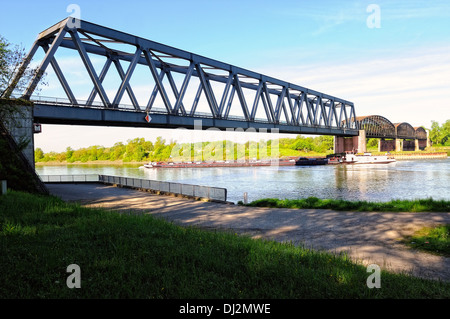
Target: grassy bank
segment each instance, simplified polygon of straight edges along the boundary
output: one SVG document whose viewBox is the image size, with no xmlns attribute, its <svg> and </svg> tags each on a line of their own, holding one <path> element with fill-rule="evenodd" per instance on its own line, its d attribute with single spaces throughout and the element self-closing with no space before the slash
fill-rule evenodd
<svg viewBox="0 0 450 319">
<path fill-rule="evenodd" d="M 415 249 L 421 250 L 448 257 L 450 257 L 450 225 L 443 225 L 432 228 L 427 227 L 420 230 L 412 236 L 402 241 L 407 245 Z"/>
<path fill-rule="evenodd" d="M 311 209 L 330 209 L 342 211 L 344 210 L 355 211 L 374 211 L 397 212 L 450 212 L 450 201 L 440 200 L 435 200 L 431 198 L 426 199 L 408 200 L 394 200 L 387 202 L 348 201 L 344 200 L 324 199 L 313 197 L 302 199 L 278 199 L 270 198 L 257 200 L 245 205 L 256 207 L 288 208 Z"/>
<path fill-rule="evenodd" d="M 180 227 L 147 215 L 122 214 L 65 203 L 56 198 L 17 192 L 10 192 L 5 196 L 0 197 L 0 279 L 0 298 L 284 298 L 450 298 L 450 284 L 424 280 L 403 275 L 381 272 L 381 289 L 369 289 L 366 284 L 369 274 L 365 267 L 353 263 L 343 255 L 337 256 L 271 241 L 255 240 L 230 233 L 209 231 Z M 81 289 L 69 289 L 65 283 L 69 275 L 66 270 L 70 264 L 77 264 L 81 271 Z"/>
</svg>

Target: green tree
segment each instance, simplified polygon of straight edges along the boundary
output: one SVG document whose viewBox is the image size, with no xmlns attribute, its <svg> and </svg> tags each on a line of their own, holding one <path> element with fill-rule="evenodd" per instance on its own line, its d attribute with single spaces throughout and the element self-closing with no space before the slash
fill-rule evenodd
<svg viewBox="0 0 450 319">
<path fill-rule="evenodd" d="M 442 126 L 441 127 L 437 121 L 432 121 L 432 124 L 429 136 L 433 144 L 443 145 L 447 145 L 450 146 L 450 120 L 446 120 L 446 122 L 442 124 Z"/>
<path fill-rule="evenodd" d="M 41 161 L 44 157 L 44 153 L 42 149 L 40 148 L 36 148 L 34 154 L 35 152 L 35 161 L 37 162 Z"/>
<path fill-rule="evenodd" d="M 69 162 L 74 162 L 74 159 L 73 161 L 72 157 L 74 153 L 74 151 L 70 146 L 66 148 L 66 160 Z"/>
<path fill-rule="evenodd" d="M 432 143 L 435 144 L 441 144 L 441 129 L 438 122 L 436 121 L 432 121 L 431 129 L 429 135 L 429 137 Z"/>
<path fill-rule="evenodd" d="M 367 148 L 378 148 L 378 139 L 376 138 L 369 138 L 367 141 L 367 145 L 366 143 Z"/>
<path fill-rule="evenodd" d="M 441 129 L 442 135 L 442 139 L 441 143 L 446 146 L 450 146 L 450 118 L 449 120 L 445 120 L 447 121 L 442 125 Z"/>
<path fill-rule="evenodd" d="M 8 88 L 15 88 L 17 91 L 22 93 L 30 81 L 37 73 L 38 67 L 33 68 L 29 66 L 24 70 L 19 80 L 16 80 L 15 77 L 20 67 L 25 60 L 27 55 L 25 48 L 20 45 L 13 45 L 7 41 L 4 37 L 0 35 L 0 96 L 3 98 L 9 98 L 14 92 L 14 90 L 8 90 Z M 36 90 L 39 91 L 41 85 L 46 85 L 43 75 Z"/>
</svg>

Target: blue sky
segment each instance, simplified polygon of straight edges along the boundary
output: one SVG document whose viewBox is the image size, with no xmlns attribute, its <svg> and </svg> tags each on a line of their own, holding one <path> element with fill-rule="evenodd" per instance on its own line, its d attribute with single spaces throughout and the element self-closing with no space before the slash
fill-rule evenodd
<svg viewBox="0 0 450 319">
<path fill-rule="evenodd" d="M 406 121 L 415 126 L 431 127 L 431 120 L 442 122 L 450 117 L 450 1 L 293 1 L 281 0 L 275 1 L 255 0 L 199 1 L 132 1 L 40 1 L 3 1 L 0 34 L 10 42 L 30 48 L 38 33 L 70 15 L 66 8 L 72 3 L 79 6 L 81 19 L 146 38 L 300 85 L 354 102 L 357 115 L 381 114 L 394 122 Z M 180 136 L 173 131 L 127 129 L 117 128 L 61 127 L 45 125 L 43 133 L 35 135 L 36 146 L 48 151 L 62 151 L 69 145 L 76 148 L 95 144 L 109 146 L 118 141 L 140 136 L 153 141 L 158 136 L 180 140 Z M 366 22 L 373 12 L 366 10 L 371 3 L 380 7 L 380 28 L 370 28 Z"/>
</svg>

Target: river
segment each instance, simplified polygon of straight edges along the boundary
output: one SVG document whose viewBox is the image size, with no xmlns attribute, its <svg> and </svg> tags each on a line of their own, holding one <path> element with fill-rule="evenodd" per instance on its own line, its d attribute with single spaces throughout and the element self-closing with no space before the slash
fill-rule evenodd
<svg viewBox="0 0 450 319">
<path fill-rule="evenodd" d="M 249 201 L 264 198 L 287 198 L 292 199 L 310 197 L 373 201 L 382 202 L 394 199 L 406 199 L 429 198 L 450 200 L 450 158 L 445 159 L 415 160 L 400 160 L 395 163 L 371 165 L 343 165 L 268 167 L 203 168 L 173 168 L 165 169 L 161 168 L 143 169 L 136 165 L 119 165 L 75 164 L 48 166 L 36 166 L 37 173 L 41 175 L 62 175 L 99 174 L 139 178 L 228 188 L 228 201 L 236 202 L 243 199 L 243 193 L 247 192 Z"/>
</svg>

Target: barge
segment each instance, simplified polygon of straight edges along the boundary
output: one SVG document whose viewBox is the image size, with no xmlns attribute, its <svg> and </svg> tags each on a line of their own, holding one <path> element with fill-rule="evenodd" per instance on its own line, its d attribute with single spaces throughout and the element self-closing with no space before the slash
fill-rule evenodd
<svg viewBox="0 0 450 319">
<path fill-rule="evenodd" d="M 327 156 L 328 164 L 387 164 L 396 162 L 396 159 L 388 155 L 389 154 L 383 155 L 377 155 L 373 156 L 372 154 L 367 152 L 362 154 L 356 154 L 352 152 L 347 152 L 345 153 L 333 154 Z"/>
<path fill-rule="evenodd" d="M 305 166 L 320 165 L 324 165 L 328 164 L 328 159 L 324 158 L 311 158 L 301 157 L 296 161 L 295 165 L 300 166 Z"/>
<path fill-rule="evenodd" d="M 289 159 L 269 160 L 257 160 L 241 161 L 237 160 L 225 161 L 214 161 L 180 162 L 151 162 L 140 167 L 142 168 L 194 168 L 217 167 L 246 167 L 269 166 L 294 166 L 296 162 L 294 159 L 288 158 Z"/>
</svg>

